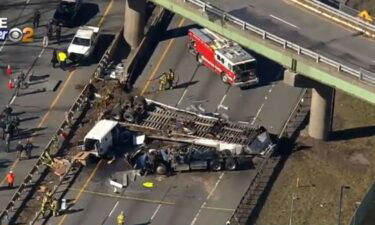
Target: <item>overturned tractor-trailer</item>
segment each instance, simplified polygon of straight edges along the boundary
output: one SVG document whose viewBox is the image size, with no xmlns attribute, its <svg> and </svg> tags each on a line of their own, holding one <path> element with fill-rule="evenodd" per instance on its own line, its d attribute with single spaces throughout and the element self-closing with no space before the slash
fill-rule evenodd
<svg viewBox="0 0 375 225">
<path fill-rule="evenodd" d="M 133 167 L 147 173 L 167 174 L 174 171 L 207 170 L 219 171 L 224 169 L 229 170 L 236 170 L 242 158 L 251 159 L 255 156 L 263 156 L 269 152 L 275 147 L 265 127 L 255 127 L 245 122 L 236 122 L 225 119 L 221 116 L 205 115 L 177 108 L 139 96 L 132 97 L 128 96 L 103 115 L 103 119 L 98 122 L 84 138 L 84 149 L 94 151 L 98 157 L 104 157 L 108 154 L 115 155 L 121 152 Z"/>
</svg>

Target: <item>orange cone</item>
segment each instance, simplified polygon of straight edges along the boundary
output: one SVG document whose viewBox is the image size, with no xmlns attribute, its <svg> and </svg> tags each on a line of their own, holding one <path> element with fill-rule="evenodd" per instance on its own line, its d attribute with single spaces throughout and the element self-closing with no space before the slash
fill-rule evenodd
<svg viewBox="0 0 375 225">
<path fill-rule="evenodd" d="M 13 89 L 14 87 L 14 85 L 12 81 L 10 80 L 9 80 L 7 85 L 8 87 L 8 89 Z"/>
<path fill-rule="evenodd" d="M 8 65 L 6 71 L 6 73 L 9 77 L 12 73 L 12 70 L 9 64 Z"/>
</svg>

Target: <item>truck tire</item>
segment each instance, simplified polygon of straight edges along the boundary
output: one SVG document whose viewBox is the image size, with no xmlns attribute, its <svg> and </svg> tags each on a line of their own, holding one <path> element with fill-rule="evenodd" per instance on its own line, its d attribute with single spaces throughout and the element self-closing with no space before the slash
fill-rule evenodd
<svg viewBox="0 0 375 225">
<path fill-rule="evenodd" d="M 128 122 L 133 123 L 135 119 L 134 116 L 134 111 L 131 109 L 126 110 L 123 114 L 123 117 L 124 121 Z"/>
<path fill-rule="evenodd" d="M 156 174 L 160 175 L 164 175 L 167 174 L 167 168 L 165 164 L 161 163 L 159 163 L 156 168 Z"/>
<path fill-rule="evenodd" d="M 210 170 L 215 171 L 220 171 L 222 169 L 222 165 L 220 161 L 216 159 L 214 159 L 210 161 Z"/>
<path fill-rule="evenodd" d="M 134 109 L 140 113 L 142 113 L 142 114 L 146 111 L 147 107 L 147 103 L 144 97 L 142 96 L 135 96 L 134 99 L 134 104 L 133 102 L 134 108 Z"/>
<path fill-rule="evenodd" d="M 225 169 L 231 171 L 233 171 L 237 169 L 237 163 L 235 159 L 236 158 L 231 157 L 227 157 L 229 158 L 226 158 L 225 163 Z"/>
</svg>

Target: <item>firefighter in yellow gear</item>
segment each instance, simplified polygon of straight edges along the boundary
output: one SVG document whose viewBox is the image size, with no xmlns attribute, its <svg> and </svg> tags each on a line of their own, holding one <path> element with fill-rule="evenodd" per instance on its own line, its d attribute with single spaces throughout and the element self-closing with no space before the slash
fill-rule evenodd
<svg viewBox="0 0 375 225">
<path fill-rule="evenodd" d="M 166 90 L 166 85 L 168 80 L 168 76 L 167 73 L 164 72 L 159 78 L 159 91 L 163 91 Z"/>
<path fill-rule="evenodd" d="M 117 224 L 120 225 L 124 225 L 125 223 L 125 218 L 122 210 L 119 215 L 117 217 Z"/>
<path fill-rule="evenodd" d="M 58 58 L 60 65 L 61 68 L 64 69 L 65 69 L 67 57 L 67 53 L 66 55 L 65 51 L 60 51 L 58 54 Z"/>
<path fill-rule="evenodd" d="M 175 80 L 175 75 L 172 69 L 169 69 L 169 71 L 167 75 L 167 77 L 168 89 L 172 89 L 173 88 L 174 78 Z"/>
<path fill-rule="evenodd" d="M 58 216 L 60 207 L 59 201 L 58 200 L 54 198 L 51 204 L 52 215 L 54 216 Z"/>
<path fill-rule="evenodd" d="M 41 208 L 41 212 L 43 217 L 44 217 L 49 207 L 49 203 L 50 204 L 48 200 L 48 197 L 46 196 L 44 196 L 42 201 Z"/>
</svg>

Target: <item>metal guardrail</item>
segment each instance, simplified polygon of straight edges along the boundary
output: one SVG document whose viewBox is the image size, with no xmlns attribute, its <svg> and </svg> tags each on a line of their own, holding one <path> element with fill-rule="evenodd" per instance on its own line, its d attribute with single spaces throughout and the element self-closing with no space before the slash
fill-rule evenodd
<svg viewBox="0 0 375 225">
<path fill-rule="evenodd" d="M 16 201 L 20 199 L 21 195 L 29 183 L 32 182 L 33 176 L 39 171 L 46 169 L 43 165 L 43 157 L 47 154 L 56 154 L 60 148 L 58 145 L 58 138 L 62 131 L 66 129 L 70 122 L 66 117 L 65 120 L 61 124 L 46 146 L 43 152 L 42 152 L 35 165 L 24 179 L 23 182 L 16 191 L 0 215 L 0 225 L 5 219 L 9 220 L 9 216 L 11 212 L 15 205 Z M 113 56 L 113 49 L 118 43 L 121 37 L 122 29 L 115 37 L 111 44 L 108 48 L 103 55 L 94 72 L 91 78 L 97 78 L 98 74 L 100 74 L 103 68 L 109 63 L 109 59 Z M 74 103 L 68 112 L 67 117 L 72 118 L 77 110 L 80 109 L 83 102 L 87 97 L 88 86 L 87 84 L 76 99 Z M 39 215 L 37 213 L 37 218 Z M 90 83 L 92 82 L 90 79 Z M 43 169 L 40 168 L 43 167 Z"/>
<path fill-rule="evenodd" d="M 375 74 L 362 68 L 353 68 L 340 63 L 336 61 L 311 50 L 302 47 L 297 44 L 293 43 L 282 38 L 276 35 L 270 33 L 247 22 L 242 20 L 215 6 L 209 3 L 199 0 L 183 0 L 183 2 L 191 4 L 200 9 L 204 12 L 213 14 L 225 21 L 229 22 L 240 27 L 242 30 L 249 31 L 254 34 L 260 37 L 264 40 L 270 41 L 279 46 L 292 51 L 296 52 L 298 55 L 305 56 L 312 59 L 317 63 L 321 63 L 335 68 L 338 72 L 342 72 L 357 78 L 364 83 L 375 86 Z M 375 26 L 368 24 L 366 25 L 375 30 Z M 366 76 L 363 75 L 365 72 Z"/>
<path fill-rule="evenodd" d="M 273 160 L 271 156 L 277 151 L 278 144 L 273 150 L 266 155 L 261 164 L 258 168 L 255 175 L 252 180 L 248 188 L 244 194 L 235 210 L 229 220 L 227 224 L 234 225 L 243 225 L 247 224 L 249 218 L 263 190 L 259 190 L 258 194 L 253 194 L 256 190 L 259 182 L 266 183 L 268 182 L 261 179 L 266 178 L 266 179 L 272 175 L 273 169 L 277 164 L 279 160 Z M 282 129 L 278 137 L 280 141 L 281 137 L 291 137 L 301 123 L 301 118 L 298 118 L 302 112 L 304 118 L 307 114 L 307 112 L 303 110 L 304 104 L 309 104 L 307 99 L 310 92 L 306 89 L 301 93 L 299 100 L 291 112 Z M 269 166 L 271 168 L 266 168 Z M 266 173 L 266 176 L 263 175 Z"/>
<path fill-rule="evenodd" d="M 353 16 L 343 11 L 337 9 L 324 3 L 317 0 L 301 0 L 299 1 L 304 1 L 309 3 L 313 5 L 317 8 L 320 8 L 325 10 L 344 20 L 349 21 L 354 25 L 358 26 L 371 31 L 375 33 L 375 25 L 374 25 L 363 20 L 355 16 Z"/>
</svg>

